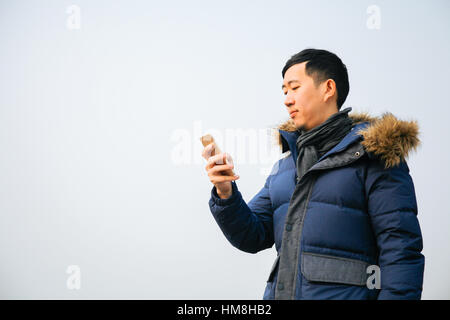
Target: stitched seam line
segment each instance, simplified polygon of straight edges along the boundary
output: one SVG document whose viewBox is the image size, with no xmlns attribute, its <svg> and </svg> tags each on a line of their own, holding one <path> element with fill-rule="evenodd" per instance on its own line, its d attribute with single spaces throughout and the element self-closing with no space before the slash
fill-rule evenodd
<svg viewBox="0 0 450 320">
<path fill-rule="evenodd" d="M 369 265 L 369 263 L 359 260 L 349 258 L 334 256 L 322 254 L 313 253 L 307 252 L 303 252 L 303 254 L 314 256 L 316 256 L 331 259 L 340 260 L 345 261 L 352 262 L 364 265 Z"/>
<path fill-rule="evenodd" d="M 347 205 L 341 205 L 343 206 L 338 205 L 335 203 L 333 203 L 325 201 L 320 200 L 318 201 L 311 201 L 311 203 L 324 203 L 326 204 L 335 206 L 343 208 L 349 208 L 353 210 L 358 211 L 364 214 L 365 213 L 366 213 L 363 209 L 359 208 L 352 207 Z"/>
<path fill-rule="evenodd" d="M 297 252 L 296 251 L 295 261 L 299 262 L 298 261 L 299 256 L 301 249 L 302 232 L 304 221 L 306 217 L 306 213 L 308 208 L 310 198 L 316 180 L 315 176 L 310 183 L 310 187 L 307 199 L 306 200 L 305 207 L 300 227 L 300 233 Z M 298 274 L 298 263 L 296 263 L 295 268 L 295 273 L 293 287 L 292 294 L 292 298 L 290 299 L 294 300 L 295 298 L 296 285 Z M 299 297 L 300 299 L 302 294 L 301 291 L 301 280 L 300 278 L 299 284 L 300 288 L 299 289 Z M 301 265 L 301 260 L 300 262 L 300 267 Z"/>
</svg>

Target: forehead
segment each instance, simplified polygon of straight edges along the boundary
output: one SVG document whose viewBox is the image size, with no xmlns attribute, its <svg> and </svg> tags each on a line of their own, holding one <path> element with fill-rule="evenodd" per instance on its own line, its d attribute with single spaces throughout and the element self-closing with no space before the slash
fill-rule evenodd
<svg viewBox="0 0 450 320">
<path fill-rule="evenodd" d="M 286 86 L 291 84 L 293 82 L 300 82 L 304 80 L 305 80 L 306 76 L 305 71 L 305 66 L 306 62 L 296 64 L 287 69 L 283 80 L 282 88 L 286 87 Z"/>
<path fill-rule="evenodd" d="M 290 67 L 286 71 L 284 78 L 285 81 L 287 78 L 291 79 L 295 77 L 304 77 L 305 75 L 305 68 L 306 62 L 302 62 L 294 65 Z"/>
</svg>

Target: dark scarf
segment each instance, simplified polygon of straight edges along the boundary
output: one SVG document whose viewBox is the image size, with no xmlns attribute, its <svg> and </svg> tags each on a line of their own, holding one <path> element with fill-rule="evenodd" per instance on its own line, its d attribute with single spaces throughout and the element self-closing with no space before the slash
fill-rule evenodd
<svg viewBox="0 0 450 320">
<path fill-rule="evenodd" d="M 308 131 L 300 129 L 297 130 L 300 134 L 296 142 L 298 152 L 297 163 L 297 175 L 300 179 L 303 174 L 317 162 L 319 158 L 340 142 L 350 131 L 353 123 L 347 114 L 352 110 L 351 106 L 332 115 L 324 122 Z"/>
</svg>

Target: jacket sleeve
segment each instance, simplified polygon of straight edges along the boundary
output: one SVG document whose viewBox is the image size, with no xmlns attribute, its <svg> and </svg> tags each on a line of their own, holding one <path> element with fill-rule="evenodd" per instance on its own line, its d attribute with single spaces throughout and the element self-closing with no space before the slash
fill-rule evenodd
<svg viewBox="0 0 450 320">
<path fill-rule="evenodd" d="M 406 162 L 402 162 L 397 166 L 386 169 L 380 160 L 370 160 L 366 178 L 366 192 L 368 209 L 376 239 L 379 253 L 378 262 L 380 269 L 381 286 L 378 299 L 421 299 L 425 258 L 421 253 L 423 247 L 421 231 L 417 217 L 417 206 L 414 185 Z"/>
<path fill-rule="evenodd" d="M 226 238 L 234 247 L 245 252 L 252 253 L 256 253 L 264 249 L 271 248 L 274 243 L 273 218 L 273 214 L 271 201 L 269 193 L 269 186 L 271 175 L 266 180 L 264 187 L 252 198 L 248 204 L 244 201 L 235 181 L 232 182 L 232 195 L 226 199 L 221 199 L 217 194 L 215 186 L 212 188 L 211 195 L 209 202 L 210 209 L 215 219 Z"/>
</svg>

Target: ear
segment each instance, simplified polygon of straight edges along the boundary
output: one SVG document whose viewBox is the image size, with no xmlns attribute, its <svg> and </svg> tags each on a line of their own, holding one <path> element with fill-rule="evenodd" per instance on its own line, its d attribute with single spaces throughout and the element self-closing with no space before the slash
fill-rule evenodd
<svg viewBox="0 0 450 320">
<path fill-rule="evenodd" d="M 328 79 L 324 82 L 323 83 L 323 93 L 324 93 L 323 97 L 323 101 L 326 102 L 336 96 L 336 84 L 334 80 L 332 79 Z"/>
</svg>

